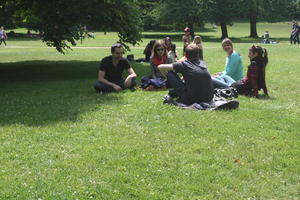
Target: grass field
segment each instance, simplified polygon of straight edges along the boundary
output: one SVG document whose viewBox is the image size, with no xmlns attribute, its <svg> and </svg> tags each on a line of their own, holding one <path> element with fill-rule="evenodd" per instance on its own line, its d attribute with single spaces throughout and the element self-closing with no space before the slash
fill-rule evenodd
<svg viewBox="0 0 300 200">
<path fill-rule="evenodd" d="M 99 60 L 110 53 L 109 46 L 117 40 L 117 33 L 96 33 L 96 39 L 88 39 L 64 55 L 57 53 L 55 49 L 46 47 L 39 39 L 10 38 L 6 47 L 0 47 L 0 179 L 0 199 L 109 199 L 174 199 L 178 200 L 193 199 L 254 199 L 285 199 L 293 200 L 300 199 L 300 78 L 300 69 L 299 64 L 300 46 L 288 45 L 290 27 L 286 22 L 275 24 L 258 24 L 259 35 L 269 29 L 270 36 L 281 43 L 274 45 L 264 45 L 269 51 L 270 62 L 267 68 L 267 82 L 270 95 L 270 99 L 256 99 L 239 96 L 240 108 L 234 111 L 199 112 L 183 110 L 162 104 L 162 97 L 166 92 L 127 91 L 117 94 L 100 95 L 94 92 L 92 85 L 97 77 Z M 208 26 L 199 33 L 204 39 L 204 56 L 211 73 L 223 70 L 226 56 L 220 45 L 220 30 L 214 31 Z M 249 62 L 247 56 L 249 46 L 260 41 L 247 38 L 249 24 L 237 23 L 228 29 L 236 49 L 243 57 L 245 71 Z M 134 54 L 136 58 L 141 57 L 145 43 L 151 39 L 159 39 L 169 35 L 173 38 L 178 47 L 182 46 L 180 39 L 181 33 L 145 32 L 141 46 L 132 47 L 130 54 Z M 148 64 L 131 63 L 140 77 L 150 73 Z M 26 32 L 22 28 L 16 32 Z M 178 48 L 180 56 L 183 48 Z"/>
</svg>

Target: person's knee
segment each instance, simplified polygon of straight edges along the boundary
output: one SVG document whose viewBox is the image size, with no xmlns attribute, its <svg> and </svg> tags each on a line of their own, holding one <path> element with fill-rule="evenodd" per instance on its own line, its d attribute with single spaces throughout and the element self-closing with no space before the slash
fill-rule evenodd
<svg viewBox="0 0 300 200">
<path fill-rule="evenodd" d="M 99 81 L 98 81 L 94 83 L 94 89 L 99 92 L 105 92 L 103 93 L 112 92 L 112 88 L 111 88 L 107 85 Z"/>
</svg>

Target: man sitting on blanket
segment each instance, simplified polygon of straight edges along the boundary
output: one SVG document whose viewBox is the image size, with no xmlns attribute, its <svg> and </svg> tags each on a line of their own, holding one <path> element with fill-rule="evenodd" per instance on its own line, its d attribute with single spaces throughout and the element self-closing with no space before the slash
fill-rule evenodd
<svg viewBox="0 0 300 200">
<path fill-rule="evenodd" d="M 98 75 L 98 80 L 94 85 L 95 90 L 99 92 L 107 93 L 112 92 L 119 92 L 125 89 L 129 89 L 134 90 L 134 88 L 136 84 L 135 80 L 137 76 L 133 69 L 130 65 L 127 59 L 123 58 L 124 50 L 123 46 L 121 44 L 117 43 L 113 45 L 112 44 L 111 51 L 112 55 L 107 57 L 103 58 L 100 64 Z M 123 71 L 127 71 L 129 75 L 127 77 L 125 80 L 122 77 Z"/>
<path fill-rule="evenodd" d="M 158 66 L 161 73 L 166 75 L 168 84 L 171 88 L 168 95 L 166 95 L 165 99 L 165 103 L 171 103 L 174 98 L 178 98 L 177 102 L 182 103 L 186 105 L 190 105 L 196 103 L 203 103 L 205 102 L 210 103 L 213 98 L 213 87 L 211 77 L 205 65 L 199 58 L 199 54 L 200 48 L 195 44 L 191 44 L 186 47 L 185 53 L 186 61 L 169 64 L 162 64 Z M 179 73 L 183 74 L 184 81 L 176 74 Z"/>
</svg>

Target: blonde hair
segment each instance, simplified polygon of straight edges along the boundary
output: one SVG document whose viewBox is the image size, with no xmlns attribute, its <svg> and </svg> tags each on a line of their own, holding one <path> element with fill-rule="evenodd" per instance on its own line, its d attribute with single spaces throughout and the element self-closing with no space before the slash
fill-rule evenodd
<svg viewBox="0 0 300 200">
<path fill-rule="evenodd" d="M 202 40 L 201 36 L 197 36 L 199 35 L 195 36 L 193 41 L 192 44 L 196 44 L 201 50 L 203 49 L 202 44 Z M 201 43 L 196 43 L 196 40 L 199 40 L 200 42 Z"/>
</svg>

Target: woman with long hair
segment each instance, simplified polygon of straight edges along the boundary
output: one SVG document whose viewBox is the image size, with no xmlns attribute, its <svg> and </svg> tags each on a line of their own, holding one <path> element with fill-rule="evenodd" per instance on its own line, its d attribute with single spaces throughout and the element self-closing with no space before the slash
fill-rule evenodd
<svg viewBox="0 0 300 200">
<path fill-rule="evenodd" d="M 264 93 L 264 94 L 268 96 L 268 92 L 265 79 L 265 70 L 268 63 L 268 53 L 266 49 L 260 46 L 253 45 L 249 50 L 249 52 L 248 56 L 250 60 L 250 64 L 248 67 L 247 76 L 245 77 L 241 80 L 233 84 L 232 86 L 236 88 L 239 94 L 247 95 L 255 97 L 258 97 L 258 91 L 262 89 L 263 89 Z"/>
<path fill-rule="evenodd" d="M 202 40 L 201 36 L 195 36 L 193 41 L 192 44 L 196 44 L 199 48 L 200 49 L 199 54 L 200 54 L 199 57 L 202 61 L 203 59 L 203 51 Z"/>
<path fill-rule="evenodd" d="M 156 41 L 153 47 L 152 54 L 150 59 L 151 73 L 151 77 L 154 78 L 166 78 L 161 73 L 157 67 L 158 65 L 163 64 L 168 64 L 171 62 L 169 58 L 168 60 L 168 51 L 164 41 L 160 40 Z"/>
</svg>

